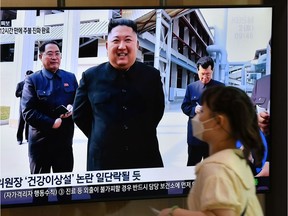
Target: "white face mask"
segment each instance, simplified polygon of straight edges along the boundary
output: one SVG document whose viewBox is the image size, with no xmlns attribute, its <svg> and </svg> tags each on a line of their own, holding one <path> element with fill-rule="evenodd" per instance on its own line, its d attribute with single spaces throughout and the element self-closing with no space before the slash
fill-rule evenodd
<svg viewBox="0 0 288 216">
<path fill-rule="evenodd" d="M 209 119 L 205 121 L 200 121 L 199 119 L 199 115 L 195 115 L 194 118 L 191 119 L 192 123 L 193 136 L 194 136 L 200 140 L 203 141 L 203 134 L 205 131 L 209 131 L 215 129 L 213 128 L 204 128 L 204 124 L 214 119 L 215 117 Z"/>
</svg>

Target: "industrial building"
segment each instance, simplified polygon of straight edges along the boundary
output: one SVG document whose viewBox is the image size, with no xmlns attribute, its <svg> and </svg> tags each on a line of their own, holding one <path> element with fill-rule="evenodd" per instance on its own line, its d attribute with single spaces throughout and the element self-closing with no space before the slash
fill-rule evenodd
<svg viewBox="0 0 288 216">
<path fill-rule="evenodd" d="M 18 107 L 18 100 L 11 96 L 14 92 L 14 86 L 10 83 L 16 83 L 23 79 L 26 69 L 35 71 L 41 69 L 41 63 L 38 59 L 38 47 L 41 42 L 48 40 L 56 40 L 62 45 L 62 59 L 61 68 L 75 73 L 79 80 L 83 71 L 90 67 L 108 60 L 105 45 L 107 34 L 108 19 L 121 17 L 135 20 L 138 27 L 140 48 L 137 56 L 138 60 L 155 67 L 160 71 L 164 88 L 166 103 L 183 98 L 188 84 L 198 79 L 197 70 L 195 63 L 201 56 L 208 55 L 212 56 L 215 61 L 213 79 L 219 80 L 227 85 L 235 85 L 245 89 L 247 93 L 251 92 L 255 80 L 265 74 L 270 73 L 270 64 L 266 64 L 266 60 L 270 58 L 265 47 L 255 53 L 255 58 L 244 62 L 229 62 L 226 48 L 227 40 L 229 9 L 221 9 L 223 17 L 219 26 L 209 26 L 200 9 L 184 8 L 177 9 L 139 9 L 87 10 L 1 10 L 1 32 L 0 36 L 1 54 L 1 88 L 8 91 L 1 91 L 1 105 L 7 105 L 13 107 Z M 11 118 L 17 120 L 18 111 L 12 109 Z M 10 82 L 4 82 L 5 78 L 9 78 Z"/>
</svg>

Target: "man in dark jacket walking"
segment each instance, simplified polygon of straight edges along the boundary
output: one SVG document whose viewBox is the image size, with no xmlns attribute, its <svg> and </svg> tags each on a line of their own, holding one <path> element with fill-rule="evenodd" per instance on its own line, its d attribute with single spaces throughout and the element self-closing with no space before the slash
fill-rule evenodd
<svg viewBox="0 0 288 216">
<path fill-rule="evenodd" d="M 194 166 L 204 158 L 208 157 L 209 153 L 209 149 L 208 144 L 196 138 L 193 134 L 191 119 L 198 113 L 201 112 L 201 96 L 204 90 L 213 86 L 224 85 L 224 84 L 218 81 L 212 79 L 213 72 L 214 66 L 214 62 L 212 58 L 208 56 L 204 56 L 199 59 L 196 64 L 197 65 L 198 73 L 199 80 L 195 82 L 189 84 L 187 87 L 185 96 L 181 106 L 183 113 L 188 116 L 187 136 L 188 150 L 188 157 L 187 166 Z"/>
</svg>

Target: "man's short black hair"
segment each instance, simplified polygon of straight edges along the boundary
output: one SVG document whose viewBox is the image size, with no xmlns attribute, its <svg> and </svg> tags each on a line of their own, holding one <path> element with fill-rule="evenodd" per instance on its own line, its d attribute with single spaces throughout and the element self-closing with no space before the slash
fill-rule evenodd
<svg viewBox="0 0 288 216">
<path fill-rule="evenodd" d="M 132 20 L 121 18 L 117 18 L 119 19 L 110 19 L 108 26 L 108 35 L 112 30 L 112 29 L 118 26 L 126 26 L 132 28 L 133 30 L 136 34 L 138 33 L 137 28 L 137 24 Z"/>
<path fill-rule="evenodd" d="M 59 50 L 61 50 L 60 45 L 55 41 L 53 41 L 49 40 L 51 41 L 46 41 L 41 44 L 39 48 L 39 52 L 41 53 L 45 52 L 45 48 L 47 44 L 54 44 L 58 46 Z"/>
<path fill-rule="evenodd" d="M 33 72 L 32 70 L 31 70 L 27 70 L 26 73 L 27 76 L 34 73 Z"/>
<path fill-rule="evenodd" d="M 203 57 L 201 57 L 197 62 L 196 64 L 197 66 L 198 71 L 199 69 L 200 64 L 202 68 L 207 69 L 210 65 L 212 70 L 213 70 L 214 66 L 214 60 L 209 56 L 205 56 Z"/>
</svg>

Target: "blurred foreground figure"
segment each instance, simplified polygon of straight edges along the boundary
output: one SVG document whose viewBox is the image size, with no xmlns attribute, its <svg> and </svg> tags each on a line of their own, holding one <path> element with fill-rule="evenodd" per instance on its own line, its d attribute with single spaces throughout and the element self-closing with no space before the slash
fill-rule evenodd
<svg viewBox="0 0 288 216">
<path fill-rule="evenodd" d="M 196 165 L 195 169 L 196 175 L 196 179 L 188 196 L 188 209 L 179 208 L 175 206 L 171 208 L 163 209 L 158 216 L 166 216 L 170 215 L 177 216 L 194 216 L 203 215 L 232 216 L 262 216 L 263 212 L 257 197 L 253 174 L 249 164 L 249 158 L 252 151 L 254 154 L 254 164 L 261 164 L 265 149 L 260 136 L 256 113 L 253 105 L 250 99 L 245 92 L 235 87 L 216 86 L 208 89 L 203 92 L 202 99 L 202 112 L 196 115 L 192 120 L 192 124 L 194 135 L 209 144 L 209 157 Z M 236 144 L 239 139 L 243 146 L 243 150 L 237 148 Z"/>
</svg>

